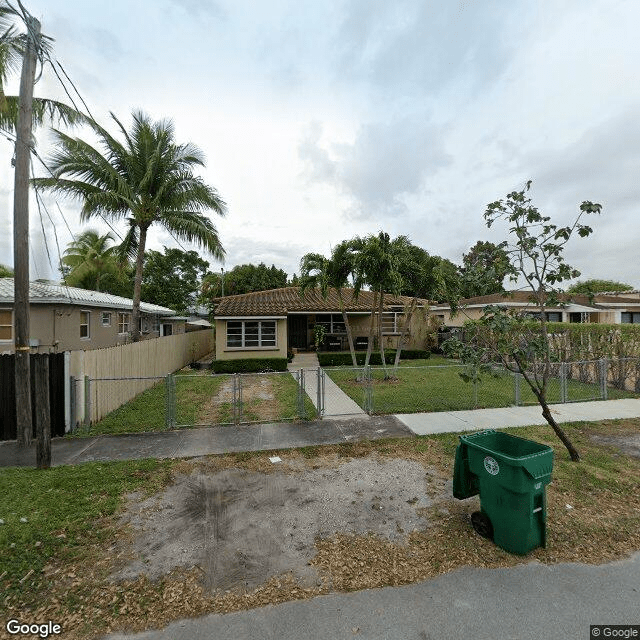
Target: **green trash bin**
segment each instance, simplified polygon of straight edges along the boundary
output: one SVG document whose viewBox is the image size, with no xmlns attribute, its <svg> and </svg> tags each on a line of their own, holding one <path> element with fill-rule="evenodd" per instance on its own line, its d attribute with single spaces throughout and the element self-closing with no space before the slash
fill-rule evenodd
<svg viewBox="0 0 640 640">
<path fill-rule="evenodd" d="M 546 547 L 546 485 L 550 483 L 553 464 L 553 450 L 548 446 L 493 430 L 488 430 L 473 434 L 461 436 L 456 452 L 453 485 L 454 498 L 463 499 L 480 494 L 481 511 L 473 513 L 471 518 L 474 528 L 480 535 L 492 539 L 496 545 L 511 553 L 523 555 L 539 546 Z"/>
</svg>

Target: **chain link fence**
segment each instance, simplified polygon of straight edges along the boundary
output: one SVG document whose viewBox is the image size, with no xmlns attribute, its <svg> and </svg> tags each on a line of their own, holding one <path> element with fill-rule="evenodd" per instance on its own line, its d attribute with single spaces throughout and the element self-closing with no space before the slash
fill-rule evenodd
<svg viewBox="0 0 640 640">
<path fill-rule="evenodd" d="M 122 433 L 170 430 L 188 427 L 289 421 L 318 417 L 314 403 L 305 391 L 305 371 L 240 374 L 213 374 L 206 372 L 172 374 L 162 377 L 134 378 L 70 378 L 70 413 L 72 429 L 75 433 Z"/>
<path fill-rule="evenodd" d="M 157 431 L 202 426 L 292 421 L 337 416 L 449 411 L 537 404 L 537 398 L 522 374 L 516 374 L 496 365 L 488 372 L 475 372 L 460 364 L 387 367 L 304 369 L 294 371 L 242 374 L 181 373 L 158 377 L 81 379 L 71 378 L 69 415 L 72 431 L 79 433 L 128 433 L 134 431 Z M 548 371 L 546 398 L 549 404 L 614 399 L 640 396 L 640 358 L 552 363 Z M 542 377 L 545 365 L 540 364 L 524 372 L 529 378 Z"/>
<path fill-rule="evenodd" d="M 463 365 L 453 363 L 444 365 L 401 366 L 396 369 L 377 367 L 365 369 L 344 368 L 326 369 L 326 373 L 349 398 L 367 413 L 383 414 L 448 411 L 533 405 L 539 403 L 524 375 L 514 373 L 499 365 L 493 365 L 491 372 L 474 371 Z M 548 404 L 637 397 L 640 393 L 640 359 L 620 359 L 562 363 L 552 363 L 547 373 L 546 397 Z M 539 364 L 526 371 L 526 376 L 533 380 L 543 378 L 545 364 Z M 326 406 L 323 415 L 332 415 Z"/>
</svg>

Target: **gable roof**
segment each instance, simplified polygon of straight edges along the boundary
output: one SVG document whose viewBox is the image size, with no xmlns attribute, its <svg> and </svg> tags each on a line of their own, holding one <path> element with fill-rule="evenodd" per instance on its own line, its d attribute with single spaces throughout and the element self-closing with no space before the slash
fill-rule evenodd
<svg viewBox="0 0 640 640">
<path fill-rule="evenodd" d="M 297 312 L 322 313 L 336 313 L 340 311 L 340 302 L 337 289 L 328 289 L 326 300 L 322 295 L 319 289 L 307 289 L 302 296 L 299 287 L 286 287 L 282 288 L 223 297 L 214 299 L 214 316 L 221 317 L 257 316 L 284 315 Z M 341 293 L 345 308 L 348 312 L 369 312 L 373 301 L 373 291 L 361 291 L 356 298 L 353 289 L 342 289 Z M 400 305 L 404 306 L 409 304 L 413 298 L 406 296 L 397 297 L 386 294 L 384 309 L 388 310 L 393 306 Z M 427 300 L 418 299 L 418 304 L 423 305 L 429 304 Z"/>
<path fill-rule="evenodd" d="M 95 307 L 131 310 L 134 302 L 130 299 L 102 292 L 93 291 L 49 282 L 29 282 L 29 300 L 31 304 L 68 304 L 89 307 Z M 0 278 L 0 304 L 14 304 L 14 278 Z M 140 302 L 141 311 L 149 314 L 176 315 L 175 311 L 165 307 L 144 302 Z"/>
</svg>

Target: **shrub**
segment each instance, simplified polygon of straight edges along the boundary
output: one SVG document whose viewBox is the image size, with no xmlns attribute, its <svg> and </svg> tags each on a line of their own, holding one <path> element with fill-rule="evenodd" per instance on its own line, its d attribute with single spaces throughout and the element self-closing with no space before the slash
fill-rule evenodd
<svg viewBox="0 0 640 640">
<path fill-rule="evenodd" d="M 350 352 L 322 352 L 317 354 L 320 366 L 353 366 Z M 426 359 L 430 357 L 430 352 L 421 350 L 403 350 L 401 353 L 401 359 L 405 360 L 412 359 Z M 369 363 L 373 366 L 378 366 L 382 364 L 379 352 L 372 352 Z M 393 364 L 396 350 L 385 350 L 385 357 L 387 364 Z M 366 352 L 356 352 L 356 359 L 358 366 L 363 366 L 365 361 L 366 356 Z"/>
<path fill-rule="evenodd" d="M 212 368 L 215 373 L 253 373 L 273 371 L 287 371 L 287 358 L 246 358 L 248 359 L 224 360 L 216 360 L 212 362 Z"/>
</svg>

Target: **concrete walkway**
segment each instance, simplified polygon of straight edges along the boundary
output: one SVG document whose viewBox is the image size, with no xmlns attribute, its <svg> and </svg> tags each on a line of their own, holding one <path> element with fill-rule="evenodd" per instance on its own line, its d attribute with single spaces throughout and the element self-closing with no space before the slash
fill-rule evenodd
<svg viewBox="0 0 640 640">
<path fill-rule="evenodd" d="M 358 416 L 365 419 L 369 417 L 365 411 L 347 395 L 339 387 L 329 376 L 325 375 L 324 380 L 325 391 L 324 400 L 324 418 L 332 420 L 342 419 L 349 416 Z M 315 352 L 309 353 L 299 353 L 295 355 L 292 362 L 288 364 L 288 370 L 292 372 L 304 369 L 305 383 L 305 391 L 316 409 L 318 408 L 317 392 L 319 363 Z"/>
<path fill-rule="evenodd" d="M 396 414 L 396 417 L 414 433 L 420 435 L 440 433 L 546 424 L 539 405 L 529 406 L 428 413 Z M 602 420 L 640 417 L 640 398 L 572 403 L 550 405 L 551 412 L 558 423 L 582 421 L 597 421 Z"/>
</svg>

